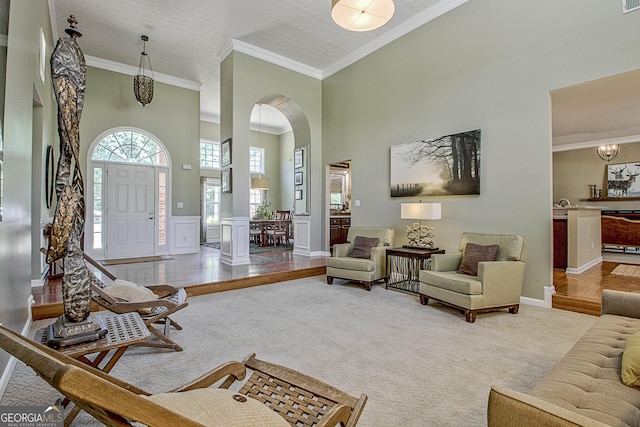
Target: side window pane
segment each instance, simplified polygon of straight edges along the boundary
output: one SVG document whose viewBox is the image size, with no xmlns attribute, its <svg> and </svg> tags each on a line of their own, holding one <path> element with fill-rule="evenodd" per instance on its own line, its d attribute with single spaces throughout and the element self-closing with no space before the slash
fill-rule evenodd
<svg viewBox="0 0 640 427">
<path fill-rule="evenodd" d="M 220 144 L 212 142 L 200 142 L 200 164 L 201 168 L 218 169 L 220 168 Z"/>
<path fill-rule="evenodd" d="M 250 147 L 249 155 L 250 167 L 250 173 L 264 174 L 265 167 L 264 166 L 264 157 L 265 149 L 261 148 Z"/>
</svg>

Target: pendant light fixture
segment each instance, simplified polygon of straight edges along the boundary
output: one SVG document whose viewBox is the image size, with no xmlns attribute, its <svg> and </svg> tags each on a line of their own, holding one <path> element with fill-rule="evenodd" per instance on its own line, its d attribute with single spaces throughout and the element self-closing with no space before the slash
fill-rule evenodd
<svg viewBox="0 0 640 427">
<path fill-rule="evenodd" d="M 602 145 L 597 148 L 597 153 L 600 158 L 608 162 L 616 158 L 619 154 L 620 150 L 620 146 L 617 144 L 608 144 L 606 145 Z"/>
<path fill-rule="evenodd" d="M 387 23 L 392 17 L 395 11 L 395 5 L 393 0 L 332 0 L 332 19 L 340 26 L 351 31 L 369 31 L 380 27 Z"/>
<path fill-rule="evenodd" d="M 154 82 L 153 73 L 149 56 L 146 52 L 146 43 L 149 39 L 147 35 L 142 35 L 141 39 L 143 42 L 143 50 L 141 54 L 138 70 L 138 74 L 133 79 L 135 97 L 139 104 L 144 107 L 151 103 L 153 98 Z M 146 65 L 148 69 L 144 69 Z"/>
</svg>

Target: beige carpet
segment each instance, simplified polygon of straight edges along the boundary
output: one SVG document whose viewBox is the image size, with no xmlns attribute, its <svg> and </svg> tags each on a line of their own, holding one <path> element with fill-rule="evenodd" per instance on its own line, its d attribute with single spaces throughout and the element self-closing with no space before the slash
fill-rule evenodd
<svg viewBox="0 0 640 427">
<path fill-rule="evenodd" d="M 640 277 L 640 265 L 632 265 L 620 264 L 613 270 L 611 274 L 618 275 L 636 277 Z"/>
<path fill-rule="evenodd" d="M 121 259 L 113 259 L 101 261 L 101 264 L 106 266 L 111 265 L 130 264 L 132 263 L 151 262 L 167 260 L 171 260 L 175 258 L 168 256 L 150 256 L 148 257 L 125 258 Z"/>
<path fill-rule="evenodd" d="M 239 360 L 253 351 L 260 358 L 292 367 L 356 395 L 364 393 L 370 396 L 358 426 L 404 426 L 486 426 L 486 405 L 491 384 L 501 384 L 523 392 L 528 392 L 595 322 L 595 317 L 572 312 L 523 305 L 516 316 L 504 312 L 480 314 L 474 324 L 466 323 L 461 313 L 437 304 L 421 305 L 416 296 L 384 289 L 384 285 L 375 285 L 370 293 L 336 278 L 332 287 L 326 284 L 324 275 L 269 285 L 190 298 L 188 307 L 173 316 L 185 327 L 183 331 L 171 331 L 171 337 L 186 348 L 182 353 L 139 347 L 129 349 L 115 367 L 111 374 L 152 392 L 169 390 L 228 360 Z M 54 390 L 22 364 L 18 362 L 0 405 L 50 404 L 58 397 Z M 100 425 L 83 412 L 72 425 L 77 426 Z M 34 322 L 33 329 L 50 324 L 50 320 Z"/>
</svg>

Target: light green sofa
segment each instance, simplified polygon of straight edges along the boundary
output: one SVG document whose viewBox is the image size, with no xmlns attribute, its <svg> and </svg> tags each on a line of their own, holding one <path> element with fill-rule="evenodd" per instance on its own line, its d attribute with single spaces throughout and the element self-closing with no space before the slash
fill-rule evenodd
<svg viewBox="0 0 640 427">
<path fill-rule="evenodd" d="M 366 290 L 370 291 L 373 282 L 383 279 L 387 281 L 386 272 L 386 248 L 393 245 L 394 235 L 394 230 L 390 228 L 366 227 L 350 227 L 347 236 L 348 243 L 334 244 L 332 256 L 327 259 L 326 272 L 328 284 L 332 284 L 334 278 L 341 278 L 363 283 Z M 372 238 L 378 238 L 378 246 L 372 248 L 370 259 L 356 258 L 350 257 L 354 241 L 357 236 Z"/>
<path fill-rule="evenodd" d="M 487 417 L 489 427 L 520 426 L 640 426 L 640 389 L 624 385 L 621 380 L 621 365 L 625 342 L 629 336 L 640 330 L 640 294 L 608 290 L 604 290 L 602 296 L 602 314 L 595 324 L 534 388 L 527 394 L 515 391 L 503 386 L 492 385 L 489 397 Z"/>
<path fill-rule="evenodd" d="M 431 256 L 431 270 L 421 270 L 419 274 L 419 283 L 420 302 L 425 305 L 431 299 L 463 311 L 467 322 L 474 323 L 477 313 L 507 308 L 512 314 L 518 312 L 524 275 L 527 250 L 527 240 L 523 236 L 507 234 L 485 234 L 464 232 L 459 245 L 459 254 L 435 254 Z M 478 263 L 477 277 L 457 272 L 463 257 L 468 242 L 483 246 L 492 245 L 499 245 L 495 261 Z"/>
</svg>

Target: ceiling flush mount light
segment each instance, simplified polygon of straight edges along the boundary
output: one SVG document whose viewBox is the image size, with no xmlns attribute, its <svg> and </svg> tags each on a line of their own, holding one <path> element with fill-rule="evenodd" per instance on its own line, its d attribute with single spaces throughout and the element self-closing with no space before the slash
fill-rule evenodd
<svg viewBox="0 0 640 427">
<path fill-rule="evenodd" d="M 141 39 L 143 42 L 143 50 L 141 53 L 140 61 L 138 69 L 138 74 L 133 78 L 134 88 L 134 92 L 136 99 L 141 106 L 145 107 L 152 101 L 153 97 L 154 84 L 153 73 L 149 57 L 146 51 L 146 43 L 149 39 L 147 35 L 142 35 Z"/>
<path fill-rule="evenodd" d="M 608 162 L 616 158 L 619 154 L 620 150 L 620 146 L 617 144 L 609 144 L 607 145 L 602 145 L 597 148 L 597 153 L 599 157 L 603 160 L 608 161 Z"/>
<path fill-rule="evenodd" d="M 395 5 L 393 0 L 332 0 L 332 19 L 340 26 L 351 31 L 369 31 L 380 27 L 388 22 L 392 17 L 395 11 Z"/>
</svg>

